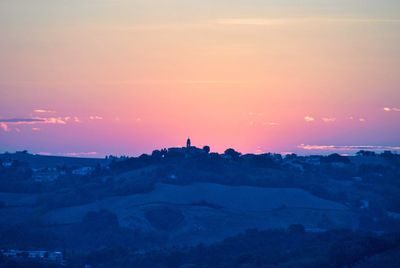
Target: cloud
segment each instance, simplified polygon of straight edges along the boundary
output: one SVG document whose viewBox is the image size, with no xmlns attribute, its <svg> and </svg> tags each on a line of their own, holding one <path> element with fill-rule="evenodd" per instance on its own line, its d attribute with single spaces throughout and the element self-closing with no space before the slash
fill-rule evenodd
<svg viewBox="0 0 400 268">
<path fill-rule="evenodd" d="M 249 112 L 248 115 L 252 117 L 260 117 L 264 116 L 264 113 L 258 112 Z"/>
<path fill-rule="evenodd" d="M 10 118 L 0 118 L 0 129 L 6 132 L 12 131 L 10 127 L 11 125 L 15 126 L 20 125 L 27 125 L 50 124 L 59 124 L 64 125 L 70 122 L 80 123 L 81 121 L 78 117 L 74 116 L 67 116 L 63 117 L 32 117 Z M 41 129 L 37 127 L 33 127 L 32 130 L 34 131 L 38 131 Z M 17 132 L 21 132 L 19 128 L 15 128 L 16 133 Z M 94 117 L 98 119 L 101 117 Z M 39 110 L 34 110 L 37 111 Z"/>
<path fill-rule="evenodd" d="M 70 121 L 77 123 L 81 123 L 82 122 L 79 117 L 75 116 L 66 116 L 62 118 L 65 119 L 63 120 L 67 122 Z"/>
<path fill-rule="evenodd" d="M 304 120 L 309 123 L 310 122 L 316 121 L 315 120 L 315 118 L 310 116 L 306 116 L 305 115 Z"/>
<path fill-rule="evenodd" d="M 361 150 L 382 151 L 387 151 L 385 150 L 392 151 L 396 151 L 400 150 L 400 146 L 376 146 L 372 145 L 356 146 L 346 146 L 326 145 L 308 145 L 302 144 L 297 146 L 298 148 L 306 150 L 315 150 L 336 151 L 357 151 Z"/>
<path fill-rule="evenodd" d="M 107 82 L 107 84 L 116 85 L 167 85 L 165 84 L 172 85 L 178 84 L 189 85 L 205 85 L 209 84 L 211 85 L 216 84 L 216 85 L 220 84 L 222 85 L 227 84 L 225 85 L 234 84 L 241 84 L 245 83 L 245 81 L 233 80 L 121 80 L 117 81 Z"/>
<path fill-rule="evenodd" d="M 98 155 L 98 153 L 96 152 L 69 152 L 71 153 L 67 153 L 61 154 L 65 156 L 76 157 L 87 156 L 91 156 Z"/>
<path fill-rule="evenodd" d="M 52 153 L 48 152 L 38 152 L 37 155 L 51 156 L 54 155 Z"/>
<path fill-rule="evenodd" d="M 0 119 L 0 123 L 12 124 L 17 125 L 21 125 L 40 124 L 66 124 L 66 122 L 64 118 L 60 117 L 51 117 L 47 118 L 35 117 L 33 118 L 14 118 L 4 119 Z"/>
<path fill-rule="evenodd" d="M 319 16 L 305 16 L 301 17 L 277 17 L 273 18 L 269 17 L 228 17 L 195 21 L 191 23 L 187 22 L 183 23 L 161 23 L 139 24 L 119 27 L 111 26 L 107 26 L 107 29 L 113 31 L 170 31 L 177 31 L 198 29 L 211 28 L 215 28 L 215 25 L 230 26 L 248 26 L 263 27 L 287 25 L 296 25 L 300 23 L 310 23 L 315 24 L 322 23 L 367 24 L 395 24 L 400 23 L 400 19 L 394 19 L 367 17 Z"/>
<path fill-rule="evenodd" d="M 277 126 L 280 124 L 276 122 L 263 122 L 263 124 L 262 122 L 263 126 Z"/>
<path fill-rule="evenodd" d="M 94 116 L 90 116 L 89 119 L 92 120 L 102 120 L 103 118 L 103 117 L 96 115 Z"/>
<path fill-rule="evenodd" d="M 176 81 L 176 83 L 183 84 L 190 84 L 188 85 L 194 84 L 194 85 L 198 84 L 202 85 L 200 84 L 237 84 L 241 83 L 239 81 L 223 80 L 183 80 L 181 81 Z"/>
<path fill-rule="evenodd" d="M 366 119 L 364 118 L 359 118 L 359 121 L 363 123 L 364 122 L 366 122 Z"/>
<path fill-rule="evenodd" d="M 53 117 L 49 118 L 44 118 L 44 123 L 49 124 L 66 124 L 66 120 L 64 118 L 60 117 Z"/>
<path fill-rule="evenodd" d="M 224 18 L 220 19 L 217 19 L 216 22 L 217 24 L 228 25 L 248 25 L 259 26 L 276 25 L 283 24 L 288 22 L 288 19 L 274 19 L 254 18 L 228 18 L 222 19 Z"/>
<path fill-rule="evenodd" d="M 322 118 L 322 121 L 326 123 L 331 123 L 336 121 L 336 118 L 331 118 L 326 117 Z"/>
<path fill-rule="evenodd" d="M 32 112 L 39 113 L 56 113 L 56 111 L 52 110 L 40 109 L 36 109 Z"/>
<path fill-rule="evenodd" d="M 383 110 L 386 112 L 400 112 L 400 108 L 396 107 L 391 107 L 393 108 L 388 107 L 384 107 Z"/>
<path fill-rule="evenodd" d="M 12 118 L 8 119 L 0 119 L 0 123 L 18 124 L 30 124 L 41 123 L 45 122 L 45 119 L 39 118 Z"/>
<path fill-rule="evenodd" d="M 61 156 L 76 157 L 87 156 L 91 156 L 98 155 L 98 153 L 96 152 L 78 152 L 60 153 L 43 152 L 39 152 L 36 154 L 40 155 L 55 156 Z"/>
<path fill-rule="evenodd" d="M 257 149 L 255 151 L 256 154 L 263 154 L 267 152 L 260 147 L 257 147 Z"/>
<path fill-rule="evenodd" d="M 271 26 L 291 24 L 306 23 L 342 23 L 365 24 L 372 24 L 395 23 L 400 23 L 400 19 L 392 19 L 372 18 L 350 17 L 334 17 L 330 16 L 320 17 L 317 16 L 313 17 L 297 17 L 275 18 L 262 18 L 258 17 L 250 18 L 221 18 L 214 21 L 214 23 L 222 25 L 241 26 Z"/>
<path fill-rule="evenodd" d="M 0 127 L 4 132 L 8 132 L 11 131 L 9 127 L 6 123 L 2 122 L 0 123 Z"/>
</svg>

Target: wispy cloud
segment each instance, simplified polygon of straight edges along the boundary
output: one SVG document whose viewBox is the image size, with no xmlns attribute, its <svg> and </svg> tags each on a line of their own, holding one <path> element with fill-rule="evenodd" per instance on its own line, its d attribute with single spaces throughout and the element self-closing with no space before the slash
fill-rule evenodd
<svg viewBox="0 0 400 268">
<path fill-rule="evenodd" d="M 398 107 L 391 107 L 393 108 L 388 107 L 385 107 L 382 109 L 386 112 L 400 112 L 400 108 Z"/>
<path fill-rule="evenodd" d="M 69 152 L 71 153 L 67 153 L 61 154 L 65 156 L 75 157 L 90 156 L 98 155 L 98 153 L 96 152 Z"/>
<path fill-rule="evenodd" d="M 217 25 L 228 26 L 257 26 L 262 27 L 288 25 L 303 23 L 323 23 L 368 24 L 395 24 L 400 23 L 400 19 L 394 18 L 364 17 L 347 17 L 337 15 L 339 16 L 314 16 L 292 17 L 225 17 L 208 19 L 182 23 L 159 23 L 139 24 L 119 27 L 111 26 L 107 26 L 108 30 L 120 32 L 131 31 L 177 31 L 208 28 L 213 28 Z"/>
<path fill-rule="evenodd" d="M 40 131 L 42 129 L 35 127 L 31 129 L 33 130 L 31 131 Z"/>
<path fill-rule="evenodd" d="M 38 152 L 37 155 L 52 156 L 53 154 L 54 153 L 46 152 Z"/>
<path fill-rule="evenodd" d="M 266 125 L 271 126 L 278 126 L 279 124 L 275 122 L 264 122 L 263 125 L 268 126 Z"/>
<path fill-rule="evenodd" d="M 222 25 L 243 26 L 272 26 L 290 24 L 306 23 L 310 22 L 317 23 L 342 23 L 365 24 L 373 24 L 396 23 L 400 23 L 400 19 L 393 19 L 373 18 L 351 17 L 337 17 L 328 16 L 324 17 L 297 17 L 275 18 L 262 18 L 258 17 L 250 18 L 222 18 L 215 20 L 215 23 Z"/>
<path fill-rule="evenodd" d="M 92 120 L 102 120 L 103 118 L 103 117 L 96 115 L 94 116 L 90 116 L 89 119 Z"/>
<path fill-rule="evenodd" d="M 305 115 L 304 120 L 309 123 L 311 122 L 314 122 L 315 120 L 315 118 L 311 116 L 306 116 Z"/>
<path fill-rule="evenodd" d="M 65 119 L 61 117 L 50 117 L 46 118 L 38 117 L 34 117 L 32 118 L 9 118 L 3 119 L 5 118 L 0 119 L 0 126 L 2 130 L 7 132 L 11 131 L 10 125 L 26 125 L 47 124 L 65 124 L 67 123 Z M 40 129 L 38 128 L 32 128 L 33 131 L 37 131 Z M 20 132 L 20 128 L 15 128 L 16 132 Z"/>
<path fill-rule="evenodd" d="M 64 118 L 60 117 L 52 117 L 48 118 L 44 118 L 44 123 L 51 124 L 66 124 L 66 120 Z"/>
<path fill-rule="evenodd" d="M 241 83 L 239 81 L 221 80 L 183 80 L 181 81 L 176 81 L 176 83 L 183 84 L 190 84 L 188 85 L 195 84 L 193 85 L 200 84 L 237 84 Z"/>
<path fill-rule="evenodd" d="M 45 119 L 41 118 L 11 118 L 7 119 L 0 119 L 1 124 L 2 123 L 13 124 L 27 124 L 44 123 L 45 121 Z"/>
<path fill-rule="evenodd" d="M 350 116 L 346 118 L 349 120 L 353 120 L 351 121 L 355 120 L 358 121 L 362 123 L 366 122 L 367 120 L 366 118 L 360 117 L 359 118 L 354 116 Z"/>
<path fill-rule="evenodd" d="M 11 131 L 7 124 L 3 122 L 0 123 L 0 127 L 4 132 L 8 132 Z"/>
<path fill-rule="evenodd" d="M 13 124 L 17 125 L 30 124 L 66 124 L 66 120 L 62 117 L 56 117 L 42 118 L 36 117 L 34 118 L 14 118 L 4 119 L 0 119 L 0 123 Z"/>
<path fill-rule="evenodd" d="M 40 109 L 36 109 L 32 112 L 39 113 L 56 113 L 56 111 L 52 110 Z"/>
<path fill-rule="evenodd" d="M 64 125 L 70 122 L 81 123 L 81 122 L 80 118 L 76 116 L 52 117 L 46 117 L 43 116 L 39 117 L 32 117 L 4 118 L 0 118 L 0 126 L 3 131 L 12 131 L 11 126 L 24 125 L 29 125 L 50 124 L 57 124 Z M 54 111 L 42 110 L 34 110 L 37 111 L 41 111 L 37 113 L 50 113 Z M 14 127 L 13 129 L 18 132 L 21 130 Z M 37 132 L 39 128 L 35 129 L 31 129 Z M 100 119 L 100 117 L 96 117 L 96 119 Z"/>
<path fill-rule="evenodd" d="M 77 152 L 59 153 L 43 152 L 39 152 L 36 154 L 40 155 L 53 156 L 60 156 L 77 157 L 86 157 L 99 155 L 99 153 L 97 152 Z"/>
<path fill-rule="evenodd" d="M 217 24 L 226 25 L 242 25 L 247 26 L 245 25 L 259 26 L 278 25 L 287 23 L 290 19 L 285 19 L 273 18 L 269 19 L 261 18 L 221 18 L 223 19 L 218 19 L 215 21 Z"/>
<path fill-rule="evenodd" d="M 153 79 L 155 80 L 119 80 L 111 81 L 103 82 L 105 81 L 100 82 L 103 84 L 104 83 L 110 85 L 174 85 L 178 84 L 183 85 L 220 85 L 239 84 L 243 84 L 247 81 L 235 80 L 181 80 L 159 80 Z"/>
<path fill-rule="evenodd" d="M 332 145 L 309 145 L 301 144 L 297 146 L 297 147 L 301 149 L 308 150 L 313 150 L 334 151 L 357 151 L 361 150 L 382 151 L 387 151 L 385 150 L 392 151 L 398 151 L 400 150 L 400 146 L 376 146 L 372 145 L 356 146 L 350 146 L 346 145 L 342 146 Z"/>
<path fill-rule="evenodd" d="M 75 116 L 65 116 L 67 117 L 63 117 L 64 121 L 68 122 L 69 121 L 75 122 L 76 123 L 80 123 L 82 122 L 79 117 Z"/>
<path fill-rule="evenodd" d="M 324 117 L 323 116 L 322 121 L 326 123 L 331 123 L 336 121 L 336 118 L 332 117 Z"/>
</svg>

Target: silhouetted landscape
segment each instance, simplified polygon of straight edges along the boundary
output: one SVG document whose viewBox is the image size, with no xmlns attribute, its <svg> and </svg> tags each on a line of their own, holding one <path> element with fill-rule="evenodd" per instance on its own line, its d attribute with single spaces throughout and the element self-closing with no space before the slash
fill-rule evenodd
<svg viewBox="0 0 400 268">
<path fill-rule="evenodd" d="M 344 268 L 400 268 L 400 0 L 22 0 L 0 0 L 0 268 Z"/>
<path fill-rule="evenodd" d="M 122 157 L 108 156 L 103 159 L 77 158 L 34 155 L 26 151 L 0 155 L 0 259 L 1 267 L 378 267 L 400 267 L 400 155 L 388 151 L 381 153 L 362 151 L 353 156 L 343 156 L 338 154 L 305 156 L 272 154 L 242 154 L 231 148 L 220 154 L 211 152 L 210 147 L 197 148 L 189 144 L 185 147 L 156 150 L 150 155 L 144 154 L 138 157 Z"/>
</svg>

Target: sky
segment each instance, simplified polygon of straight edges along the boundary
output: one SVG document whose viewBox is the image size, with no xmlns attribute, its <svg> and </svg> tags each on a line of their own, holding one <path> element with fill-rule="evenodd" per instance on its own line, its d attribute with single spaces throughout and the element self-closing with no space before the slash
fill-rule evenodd
<svg viewBox="0 0 400 268">
<path fill-rule="evenodd" d="M 34 153 L 58 155 L 101 157 L 105 155 L 139 155 L 160 148 L 185 145 L 188 135 L 196 146 L 210 145 L 212 151 L 222 152 L 231 146 L 244 153 L 260 153 L 265 152 L 310 154 L 335 152 L 350 154 L 362 149 L 400 151 L 400 0 L 208 0 L 1 0 L 0 5 L 0 151 L 28 150 Z"/>
</svg>

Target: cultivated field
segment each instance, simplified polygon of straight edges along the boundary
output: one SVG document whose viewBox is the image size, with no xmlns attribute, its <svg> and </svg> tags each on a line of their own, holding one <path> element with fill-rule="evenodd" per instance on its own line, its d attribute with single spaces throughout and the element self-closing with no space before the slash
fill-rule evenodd
<svg viewBox="0 0 400 268">
<path fill-rule="evenodd" d="M 334 227 L 353 227 L 356 223 L 356 218 L 352 211 L 341 204 L 318 198 L 301 189 L 283 188 L 265 188 L 242 186 L 228 186 L 205 183 L 196 183 L 185 186 L 162 184 L 157 184 L 155 190 L 150 193 L 111 198 L 81 206 L 71 207 L 53 210 L 45 215 L 46 222 L 50 224 L 68 224 L 81 221 L 86 213 L 104 208 L 114 212 L 118 215 L 121 225 L 148 231 L 161 231 L 144 216 L 149 211 L 167 210 L 167 214 L 159 216 L 167 218 L 176 216 L 168 214 L 168 209 L 180 212 L 183 216 L 183 221 L 176 221 L 176 226 L 169 230 L 169 234 L 175 244 L 191 244 L 199 242 L 211 242 L 250 228 L 285 228 L 291 224 L 300 223 L 313 230 L 317 230 Z M 168 220 L 174 222 L 174 217 Z"/>
</svg>

